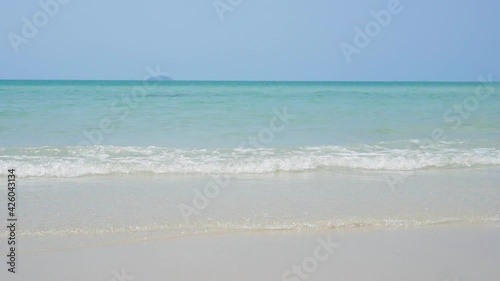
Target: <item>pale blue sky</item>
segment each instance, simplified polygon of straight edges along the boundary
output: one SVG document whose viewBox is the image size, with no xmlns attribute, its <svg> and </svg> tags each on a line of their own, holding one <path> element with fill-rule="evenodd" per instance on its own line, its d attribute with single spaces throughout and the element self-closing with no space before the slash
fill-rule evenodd
<svg viewBox="0 0 500 281">
<path fill-rule="evenodd" d="M 479 75 L 493 74 L 494 81 L 500 78 L 500 39 L 498 35 L 500 24 L 500 1 L 490 0 L 433 1 L 429 0 L 401 0 L 402 12 L 393 16 L 389 25 L 381 28 L 380 33 L 348 63 L 339 46 L 342 41 L 352 45 L 356 26 L 362 28 L 373 19 L 369 11 L 387 9 L 388 0 L 272 0 L 245 0 L 220 20 L 211 0 L 158 0 L 126 1 L 72 0 L 66 5 L 61 4 L 58 12 L 25 44 L 19 45 L 17 54 L 9 41 L 9 32 L 22 36 L 23 16 L 31 21 L 36 12 L 42 10 L 37 0 L 2 1 L 0 12 L 0 79 L 141 79 L 145 74 L 145 67 L 158 65 L 176 80 L 378 80 L 475 81 Z"/>
</svg>

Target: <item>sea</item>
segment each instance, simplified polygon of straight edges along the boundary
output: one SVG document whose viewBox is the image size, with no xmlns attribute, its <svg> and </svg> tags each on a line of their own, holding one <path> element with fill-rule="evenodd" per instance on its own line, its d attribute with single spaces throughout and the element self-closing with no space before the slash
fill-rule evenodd
<svg viewBox="0 0 500 281">
<path fill-rule="evenodd" d="M 0 83 L 0 167 L 1 217 L 7 219 L 7 179 L 10 169 L 15 169 L 17 192 L 16 208 L 20 236 L 26 251 L 217 233 L 273 231 L 320 231 L 389 228 L 407 228 L 459 224 L 475 225 L 484 224 L 500 225 L 500 82 L 306 82 L 168 81 L 4 81 Z"/>
</svg>

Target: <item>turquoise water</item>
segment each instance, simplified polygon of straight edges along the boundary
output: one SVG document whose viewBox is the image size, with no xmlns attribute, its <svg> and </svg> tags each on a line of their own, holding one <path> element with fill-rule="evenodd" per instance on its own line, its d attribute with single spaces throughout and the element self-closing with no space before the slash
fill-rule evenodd
<svg viewBox="0 0 500 281">
<path fill-rule="evenodd" d="M 22 236 L 35 238 L 33 249 L 45 245 L 40 241 L 51 241 L 60 246 L 61 237 L 77 237 L 72 245 L 216 232 L 275 230 L 322 230 L 336 228 L 393 227 L 459 223 L 499 223 L 500 216 L 500 83 L 460 83 L 272 82 L 121 82 L 71 81 L 0 81 L 0 176 L 5 176 L 8 168 L 16 168 L 21 188 L 19 213 L 23 220 Z M 93 237 L 90 242 L 80 237 Z M 7 204 L 3 195 L 0 204 Z"/>
<path fill-rule="evenodd" d="M 500 83 L 458 83 L 276 82 L 163 82 L 103 81 L 0 81 L 0 174 L 11 164 L 22 168 L 20 173 L 26 176 L 69 177 L 97 174 L 136 173 L 259 173 L 282 171 L 297 171 L 324 168 L 350 168 L 407 170 L 434 167 L 463 167 L 487 165 L 500 166 Z"/>
</svg>

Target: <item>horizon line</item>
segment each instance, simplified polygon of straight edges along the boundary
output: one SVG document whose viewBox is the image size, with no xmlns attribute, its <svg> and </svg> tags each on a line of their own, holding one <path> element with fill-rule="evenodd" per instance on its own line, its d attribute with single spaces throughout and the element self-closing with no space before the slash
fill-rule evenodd
<svg viewBox="0 0 500 281">
<path fill-rule="evenodd" d="M 77 81 L 100 82 L 138 82 L 142 81 L 153 82 L 161 82 L 165 83 L 178 82 L 321 82 L 347 82 L 370 83 L 376 82 L 385 83 L 399 82 L 408 83 L 414 82 L 427 83 L 491 83 L 500 82 L 500 80 L 489 81 L 487 82 L 464 80 L 173 80 L 158 80 L 150 79 L 152 80 L 132 79 L 1 79 L 0 77 L 0 81 L 62 81 L 73 82 Z"/>
</svg>

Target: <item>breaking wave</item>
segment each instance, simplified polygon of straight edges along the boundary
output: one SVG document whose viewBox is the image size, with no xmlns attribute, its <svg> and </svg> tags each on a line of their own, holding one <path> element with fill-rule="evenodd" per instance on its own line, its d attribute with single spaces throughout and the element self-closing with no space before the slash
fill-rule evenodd
<svg viewBox="0 0 500 281">
<path fill-rule="evenodd" d="M 91 175 L 136 174 L 144 173 L 159 174 L 256 174 L 282 172 L 296 172 L 320 169 L 336 169 L 341 168 L 375 170 L 412 170 L 430 168 L 461 168 L 466 167 L 500 165 L 500 146 L 493 141 L 480 146 L 465 142 L 443 142 L 432 145 L 426 145 L 416 140 L 398 142 L 382 143 L 374 145 L 326 146 L 274 148 L 199 149 L 187 149 L 155 147 L 83 146 L 16 148 L 0 148 L 0 174 L 6 174 L 8 168 L 17 168 L 19 176 L 30 177 L 77 177 Z"/>
</svg>

